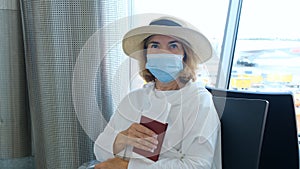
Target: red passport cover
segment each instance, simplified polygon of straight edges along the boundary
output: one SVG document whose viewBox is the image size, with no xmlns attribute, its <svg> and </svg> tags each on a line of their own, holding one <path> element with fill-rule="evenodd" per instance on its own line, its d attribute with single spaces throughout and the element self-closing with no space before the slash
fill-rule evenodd
<svg viewBox="0 0 300 169">
<path fill-rule="evenodd" d="M 162 146 L 165 134 L 167 129 L 168 123 L 162 123 L 158 121 L 151 119 L 145 116 L 142 116 L 140 122 L 142 125 L 150 129 L 155 132 L 158 136 L 157 138 L 158 142 L 157 147 L 154 151 L 155 152 L 146 151 L 135 147 L 133 148 L 133 152 L 137 153 L 151 160 L 156 162 L 158 160 Z"/>
</svg>

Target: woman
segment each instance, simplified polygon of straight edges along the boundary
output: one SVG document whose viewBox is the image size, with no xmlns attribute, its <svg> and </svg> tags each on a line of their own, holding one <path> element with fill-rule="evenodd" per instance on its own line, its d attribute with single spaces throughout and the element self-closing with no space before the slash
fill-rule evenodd
<svg viewBox="0 0 300 169">
<path fill-rule="evenodd" d="M 207 38 L 191 26 L 184 22 L 175 18 L 167 17 L 163 17 L 152 21 L 149 25 L 136 28 L 130 31 L 124 37 L 123 42 L 123 49 L 126 54 L 131 57 L 138 60 L 140 64 L 140 74 L 144 79 L 148 83 L 141 89 L 136 90 L 128 94 L 120 103 L 117 110 L 111 118 L 107 126 L 97 139 L 94 146 L 94 151 L 98 161 L 104 161 L 94 167 L 97 169 L 136 169 L 155 169 L 159 168 L 186 169 L 202 169 L 221 168 L 220 133 L 220 124 L 218 116 L 213 104 L 210 93 L 202 86 L 195 83 L 197 65 L 206 61 L 212 57 L 212 48 Z M 155 120 L 168 124 L 168 128 L 164 134 L 164 138 L 160 152 L 158 161 L 154 162 L 143 156 L 134 152 L 133 148 L 142 150 L 148 152 L 154 152 L 158 147 L 159 142 L 157 133 L 140 124 L 141 117 L 142 115 L 150 117 Z"/>
</svg>

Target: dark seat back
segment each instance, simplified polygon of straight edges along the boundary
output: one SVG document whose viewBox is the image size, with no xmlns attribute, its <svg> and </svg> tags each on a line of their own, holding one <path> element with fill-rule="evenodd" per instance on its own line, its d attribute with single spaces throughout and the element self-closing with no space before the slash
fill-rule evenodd
<svg viewBox="0 0 300 169">
<path fill-rule="evenodd" d="M 252 99 L 247 99 L 224 97 L 218 97 L 214 96 L 213 100 L 221 121 L 222 147 L 222 165 L 223 169 L 258 169 L 259 161 L 260 157 L 263 134 L 265 125 L 266 116 L 267 112 L 268 102 L 264 100 Z"/>
<path fill-rule="evenodd" d="M 206 87 L 212 94 L 214 96 L 232 97 L 237 98 L 260 99 L 268 100 L 269 104 L 268 113 L 266 121 L 260 160 L 259 169 L 299 169 L 299 161 L 298 138 L 296 121 L 295 108 L 294 103 L 293 96 L 291 92 L 276 92 L 278 93 L 270 92 L 247 92 L 243 91 L 223 90 L 214 88 Z"/>
</svg>

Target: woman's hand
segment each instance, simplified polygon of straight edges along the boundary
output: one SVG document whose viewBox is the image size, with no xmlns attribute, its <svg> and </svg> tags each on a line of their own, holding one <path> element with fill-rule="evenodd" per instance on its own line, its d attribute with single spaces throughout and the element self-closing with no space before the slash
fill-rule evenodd
<svg viewBox="0 0 300 169">
<path fill-rule="evenodd" d="M 129 162 L 120 158 L 119 158 L 115 157 L 117 158 L 108 159 L 108 160 L 98 164 L 96 164 L 94 168 L 97 169 L 127 169 L 128 165 Z"/>
<path fill-rule="evenodd" d="M 137 123 L 133 123 L 129 128 L 119 133 L 116 138 L 114 144 L 114 154 L 118 153 L 125 148 L 126 145 L 130 145 L 137 148 L 152 152 L 157 148 L 158 141 L 157 138 L 157 134 L 143 125 Z"/>
</svg>

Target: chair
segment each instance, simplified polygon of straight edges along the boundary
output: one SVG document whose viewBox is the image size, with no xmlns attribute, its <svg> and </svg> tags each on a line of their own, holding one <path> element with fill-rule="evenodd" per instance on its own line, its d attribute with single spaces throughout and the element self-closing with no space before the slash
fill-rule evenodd
<svg viewBox="0 0 300 169">
<path fill-rule="evenodd" d="M 268 102 L 264 100 L 255 99 L 251 99 L 223 97 L 218 97 L 214 96 L 213 101 L 221 121 L 221 133 L 222 161 L 222 169 L 258 169 L 261 149 L 263 135 L 268 106 Z"/>
<path fill-rule="evenodd" d="M 243 91 L 225 90 L 208 87 L 206 87 L 212 94 L 214 96 L 231 97 L 238 98 L 259 99 L 263 99 L 269 101 L 269 105 L 266 122 L 261 152 L 260 160 L 259 169 L 299 169 L 299 155 L 298 140 L 295 110 L 293 96 L 291 92 L 276 92 L 278 93 L 270 92 L 255 92 Z"/>
</svg>

